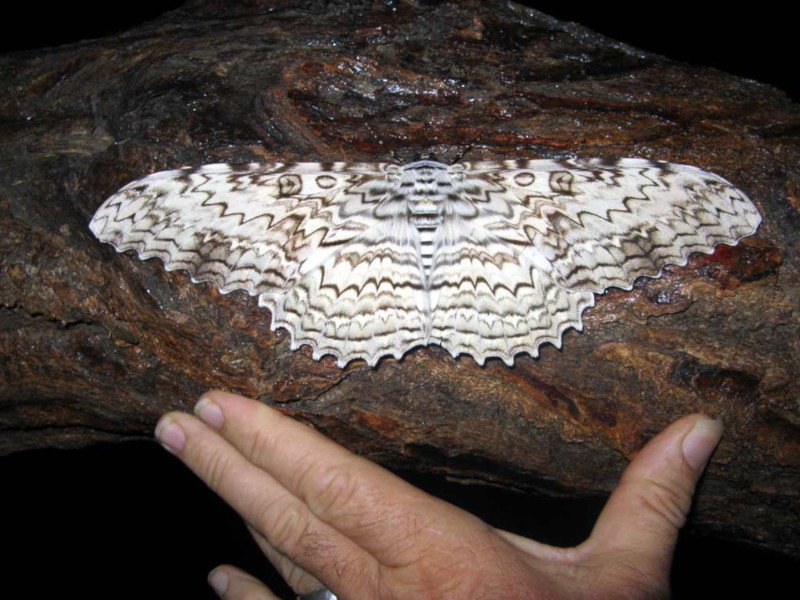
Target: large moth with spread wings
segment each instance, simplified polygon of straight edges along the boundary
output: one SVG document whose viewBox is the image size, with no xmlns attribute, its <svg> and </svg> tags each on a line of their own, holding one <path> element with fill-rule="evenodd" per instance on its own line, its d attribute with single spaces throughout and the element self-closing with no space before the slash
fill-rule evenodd
<svg viewBox="0 0 800 600">
<path fill-rule="evenodd" d="M 582 329 L 581 315 L 598 294 L 611 287 L 630 289 L 638 276 L 658 276 L 667 264 L 684 264 L 692 252 L 711 253 L 717 244 L 733 244 L 757 231 L 761 218 L 750 199 L 722 178 L 694 167 L 640 159 L 497 161 L 447 165 L 427 157 L 402 166 L 384 163 L 310 163 L 218 164 L 160 172 L 128 184 L 102 204 L 89 225 L 96 236 L 121 252 L 134 249 L 141 259 L 161 258 L 167 270 L 186 270 L 195 282 L 214 282 L 223 293 L 245 289 L 272 313 L 272 329 L 285 328 L 291 336 L 291 348 L 310 345 L 315 359 L 331 353 L 340 367 L 357 358 L 374 366 L 383 355 L 399 358 L 414 347 L 437 343 L 455 356 L 468 353 L 481 365 L 491 356 L 511 365 L 519 352 L 538 356 L 539 345 L 549 342 L 559 347 L 566 328 Z"/>
</svg>

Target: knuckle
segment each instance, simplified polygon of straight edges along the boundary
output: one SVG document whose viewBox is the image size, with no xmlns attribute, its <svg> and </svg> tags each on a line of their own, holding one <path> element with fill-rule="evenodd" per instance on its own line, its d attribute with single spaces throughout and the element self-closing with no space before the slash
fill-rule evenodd
<svg viewBox="0 0 800 600">
<path fill-rule="evenodd" d="M 312 490 L 308 499 L 309 505 L 314 513 L 324 519 L 328 516 L 334 515 L 341 512 L 347 507 L 358 510 L 355 500 L 360 488 L 351 471 L 344 467 L 337 465 L 321 475 L 315 467 L 309 467 L 302 476 L 302 480 L 308 480 L 310 484 L 306 489 Z"/>
<path fill-rule="evenodd" d="M 680 529 L 685 522 L 687 513 L 691 503 L 691 494 L 681 486 L 673 485 L 668 485 L 653 479 L 647 479 L 639 489 L 638 494 L 639 503 L 649 512 L 655 515 L 662 521 L 666 522 L 675 528 Z"/>
<path fill-rule="evenodd" d="M 203 478 L 210 487 L 216 490 L 220 490 L 224 486 L 225 480 L 231 469 L 231 462 L 228 456 L 224 450 L 219 448 L 215 448 L 206 455 L 202 469 Z"/>
<path fill-rule="evenodd" d="M 261 531 L 267 532 L 268 541 L 281 553 L 295 557 L 301 550 L 305 539 L 308 535 L 310 524 L 309 513 L 304 506 L 287 495 L 256 510 L 256 519 L 260 526 Z"/>
<path fill-rule="evenodd" d="M 259 427 L 255 429 L 252 435 L 252 439 L 246 455 L 249 460 L 255 464 L 264 464 L 266 458 L 270 456 L 273 451 L 273 439 L 268 429 Z"/>
</svg>

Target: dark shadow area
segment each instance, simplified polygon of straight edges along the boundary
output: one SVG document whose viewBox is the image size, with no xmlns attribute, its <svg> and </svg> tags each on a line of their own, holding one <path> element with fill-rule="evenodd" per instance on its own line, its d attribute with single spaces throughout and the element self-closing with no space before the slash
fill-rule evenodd
<svg viewBox="0 0 800 600">
<path fill-rule="evenodd" d="M 657 6 L 638 3 L 586 3 L 574 4 L 552 0 L 537 1 L 528 0 L 521 3 L 561 20 L 576 22 L 617 41 L 676 60 L 700 66 L 710 66 L 722 71 L 778 87 L 786 92 L 796 101 L 800 89 L 793 64 L 797 56 L 795 44 L 797 26 L 787 11 L 759 10 L 726 10 L 695 2 L 681 1 Z"/>
<path fill-rule="evenodd" d="M 207 573 L 219 563 L 232 563 L 264 579 L 284 598 L 294 598 L 266 562 L 237 515 L 175 459 L 153 442 L 135 442 L 120 444 L 105 444 L 75 451 L 39 450 L 0 458 L 3 481 L 3 545 L 7 550 L 4 572 L 25 583 L 26 597 L 37 598 L 76 593 L 82 598 L 215 598 L 205 581 Z M 748 547 L 685 533 L 679 543 L 673 575 L 674 598 L 733 597 L 778 597 L 793 585 L 799 561 Z M 439 477 L 402 474 L 414 484 L 477 515 L 493 525 L 537 540 L 562 545 L 576 544 L 588 535 L 605 499 L 572 500 L 537 497 L 490 488 L 449 483 Z"/>
<path fill-rule="evenodd" d="M 519 3 L 562 20 L 579 23 L 612 39 L 683 62 L 714 67 L 723 71 L 772 85 L 785 91 L 796 100 L 799 86 L 796 74 L 795 21 L 787 11 L 714 9 L 691 2 L 675 2 L 657 7 L 634 3 L 621 4 L 589 3 L 574 4 L 553 0 L 524 0 Z M 14 8 L 14 18 L 5 19 L 5 32 L 0 38 L 0 52 L 29 50 L 107 36 L 133 28 L 183 4 L 183 0 L 144 0 L 124 9 L 102 10 L 94 3 L 51 3 L 45 6 L 35 3 L 20 4 Z M 338 2 L 320 0 L 320 6 L 334 6 Z M 385 0 L 389 6 L 397 1 Z"/>
</svg>

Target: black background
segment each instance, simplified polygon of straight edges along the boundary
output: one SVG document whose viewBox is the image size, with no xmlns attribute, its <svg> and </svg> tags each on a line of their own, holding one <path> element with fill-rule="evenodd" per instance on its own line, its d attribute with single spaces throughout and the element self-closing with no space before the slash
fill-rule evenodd
<svg viewBox="0 0 800 600">
<path fill-rule="evenodd" d="M 153 442 L 141 441 L 68 451 L 40 450 L 0 458 L 5 584 L 27 590 L 23 597 L 35 598 L 59 592 L 86 598 L 213 598 L 204 575 L 222 561 L 236 564 L 264 578 L 274 578 L 237 517 L 174 459 Z M 748 11 L 703 12 L 696 3 L 598 3 L 578 8 L 565 1 L 525 3 L 557 18 L 579 22 L 614 39 L 679 60 L 706 65 L 779 87 L 797 99 L 797 52 L 792 46 L 791 18 L 764 5 L 748 5 Z M 796 589 L 796 560 L 688 532 L 681 534 L 673 574 L 675 598 L 740 596 L 778 597 L 785 589 Z M 492 524 L 547 542 L 569 546 L 585 539 L 605 499 L 574 501 L 532 497 L 496 490 L 452 484 L 439 479 L 405 474 L 414 484 L 474 512 Z M 24 51 L 108 35 L 136 26 L 182 3 L 175 0 L 164 2 L 138 2 L 134 5 L 82 3 L 16 5 L 14 18 L 5 18 L 0 51 Z M 648 28 L 630 26 L 632 14 L 637 23 L 650 19 Z"/>
<path fill-rule="evenodd" d="M 677 60 L 715 67 L 727 72 L 773 85 L 787 92 L 794 100 L 798 98 L 798 77 L 797 22 L 795 16 L 769 2 L 746 5 L 746 9 L 735 9 L 733 3 L 723 10 L 707 8 L 701 2 L 681 0 L 670 2 L 608 2 L 575 3 L 564 0 L 528 1 L 521 3 L 563 20 L 577 22 L 618 41 Z M 181 0 L 142 0 L 131 4 L 109 3 L 102 10 L 95 2 L 15 3 L 13 16 L 4 15 L 0 43 L 0 51 L 33 49 L 104 36 L 132 28 L 182 4 Z"/>
</svg>

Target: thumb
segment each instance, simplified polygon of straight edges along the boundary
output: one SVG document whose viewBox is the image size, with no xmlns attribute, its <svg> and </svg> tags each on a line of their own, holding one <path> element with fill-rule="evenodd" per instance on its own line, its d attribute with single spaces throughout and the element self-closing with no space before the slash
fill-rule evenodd
<svg viewBox="0 0 800 600">
<path fill-rule="evenodd" d="M 652 582 L 666 587 L 674 548 L 678 532 L 685 522 L 696 484 L 722 435 L 722 424 L 698 413 L 679 419 L 646 444 L 627 469 L 603 510 L 589 538 L 582 549 L 602 563 L 606 560 L 622 561 Z"/>
</svg>

